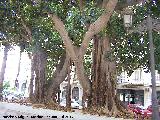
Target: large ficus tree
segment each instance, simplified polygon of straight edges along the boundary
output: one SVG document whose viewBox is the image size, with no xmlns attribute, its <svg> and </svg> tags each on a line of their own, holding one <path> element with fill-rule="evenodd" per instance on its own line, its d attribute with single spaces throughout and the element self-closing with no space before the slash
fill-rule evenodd
<svg viewBox="0 0 160 120">
<path fill-rule="evenodd" d="M 74 30 L 70 30 L 70 28 L 68 28 L 66 20 L 60 16 L 60 11 L 55 11 L 52 6 L 49 6 L 51 10 L 46 12 L 51 18 L 54 24 L 54 28 L 58 31 L 62 39 L 66 49 L 66 51 L 71 58 L 74 63 L 76 70 L 77 76 L 84 90 L 84 95 L 88 97 L 88 105 L 101 108 L 105 106 L 105 110 L 110 111 L 111 114 L 117 114 L 118 111 L 124 111 L 122 106 L 117 98 L 115 91 L 116 87 L 116 75 L 115 77 L 116 66 L 115 62 L 117 62 L 116 59 L 112 59 L 112 52 L 114 53 L 113 56 L 117 57 L 118 62 L 119 70 L 125 70 L 129 73 L 133 73 L 131 72 L 139 67 L 147 67 L 148 63 L 146 58 L 148 58 L 146 52 L 145 53 L 146 48 L 145 44 L 142 46 L 139 41 L 143 38 L 140 35 L 136 37 L 134 33 L 130 35 L 126 35 L 123 25 L 122 21 L 122 17 L 120 18 L 118 13 L 114 12 L 114 10 L 118 10 L 128 5 L 123 2 L 119 2 L 124 4 L 120 5 L 117 0 L 107 1 L 99 1 L 98 4 L 95 1 L 93 8 L 98 5 L 98 8 L 100 8 L 100 14 L 98 14 L 98 9 L 96 12 L 92 9 L 89 14 L 90 18 L 88 21 L 87 16 L 85 21 L 85 14 L 87 11 L 85 8 L 88 5 L 86 1 L 86 6 L 84 4 L 82 1 L 77 2 L 75 1 L 70 3 L 71 7 L 74 6 L 73 9 L 76 10 L 77 4 L 79 4 L 78 9 L 79 7 L 79 14 L 82 15 L 73 21 Z M 94 44 L 93 47 L 93 67 L 92 71 L 94 72 L 91 81 L 84 72 L 83 58 L 86 53 L 90 42 L 92 38 Z M 133 43 L 129 39 L 136 39 L 138 42 L 134 45 L 132 45 L 132 49 L 127 53 L 124 46 L 126 46 L 125 42 L 126 40 L 128 44 L 127 49 L 131 49 L 130 45 Z M 79 28 L 84 27 L 84 28 L 81 34 L 76 33 L 78 28 L 76 27 L 77 23 L 81 25 Z M 81 44 L 78 44 L 78 49 L 75 49 L 74 41 L 78 39 L 81 41 Z M 136 12 L 138 17 L 137 16 L 137 21 L 144 19 L 144 15 L 139 15 L 140 12 Z M 156 15 L 158 10 L 155 10 L 158 4 L 153 2 L 153 6 L 152 8 Z M 107 25 L 107 23 L 110 24 L 109 28 L 106 33 L 102 31 Z M 138 45 L 139 45 L 143 48 L 142 52 L 136 52 Z M 73 14 L 70 9 L 68 14 L 69 18 L 72 18 Z M 108 23 L 110 18 L 113 14 L 112 22 Z M 138 9 L 148 8 L 147 4 L 146 6 L 141 7 Z M 110 46 L 112 42 L 112 49 L 115 50 L 111 52 Z M 126 56 L 130 56 L 126 60 Z M 135 26 L 138 23 L 134 22 Z M 118 49 L 116 44 L 119 44 Z M 105 91 L 112 91 L 110 93 Z M 131 2 L 130 5 L 135 3 Z M 52 3 L 49 5 L 55 5 Z M 81 22 L 76 22 L 76 20 L 79 21 Z M 109 37 L 108 35 L 113 35 Z M 158 59 L 159 54 L 157 54 Z M 142 61 L 145 59 L 147 61 Z M 97 17 L 97 19 L 93 19 Z M 131 61 L 131 57 L 133 58 Z"/>
<path fill-rule="evenodd" d="M 35 66 L 40 66 L 32 69 L 37 74 L 36 77 L 44 73 L 45 67 L 44 68 L 45 61 L 43 62 L 41 57 L 41 53 L 45 52 L 50 59 L 46 59 L 51 66 L 59 63 L 54 73 L 51 71 L 53 79 L 49 75 L 52 80 L 50 81 L 49 86 L 43 88 L 49 88 L 46 90 L 40 91 L 42 87 L 47 85 L 46 78 L 45 76 L 36 78 L 36 81 L 42 81 L 37 83 L 37 88 L 35 97 L 38 99 L 44 99 L 43 97 L 51 98 L 53 93 L 55 94 L 56 88 L 65 78 L 66 74 L 67 73 L 62 71 L 68 67 L 67 62 L 70 57 L 76 68 L 76 73 L 79 80 L 84 90 L 84 99 L 88 98 L 88 105 L 89 107 L 93 106 L 93 110 L 97 109 L 97 107 L 102 108 L 100 112 L 116 114 L 120 111 L 124 113 L 123 107 L 121 103 L 118 99 L 115 92 L 116 86 L 116 78 L 115 74 L 116 68 L 116 59 L 112 59 L 112 55 L 111 48 L 115 54 L 114 55 L 118 58 L 118 64 L 121 65 L 118 70 L 121 70 L 122 67 L 129 71 L 137 68 L 137 64 L 143 64 L 136 61 L 130 62 L 125 66 L 125 62 L 128 58 L 126 60 L 125 54 L 130 53 L 125 51 L 125 46 L 127 45 L 123 43 L 129 40 L 125 38 L 127 38 L 135 35 L 127 36 L 123 27 L 122 18 L 119 17 L 118 11 L 123 8 L 128 6 L 127 0 L 126 1 L 110 0 L 100 0 L 94 1 L 76 0 L 72 1 L 68 0 L 62 1 L 42 1 L 38 0 L 34 1 L 24 2 L 17 3 L 16 11 L 16 15 L 13 14 L 12 17 L 5 18 L 10 24 L 10 20 L 14 22 L 15 27 L 10 27 L 8 23 L 4 22 L 2 31 L 10 33 L 14 36 L 23 37 L 23 39 L 28 40 L 34 47 L 33 51 L 37 50 L 37 54 L 33 55 L 33 65 L 44 62 L 41 70 L 40 64 Z M 89 47 L 93 48 L 92 74 L 92 78 L 90 80 L 88 74 L 85 73 L 84 56 L 90 52 Z M 134 0 L 130 2 L 130 5 L 138 3 L 141 0 Z M 48 66 L 49 71 L 54 69 Z M 41 100 L 38 102 L 42 102 L 46 100 Z M 130 46 L 127 46 L 127 50 L 128 50 Z M 33 88 L 33 84 L 31 84 L 31 88 Z M 56 61 L 59 61 L 59 58 L 62 63 Z M 141 39 L 139 38 L 135 38 L 137 40 Z M 44 91 L 47 91 L 45 95 Z M 110 48 L 111 42 L 112 46 Z M 134 44 L 134 49 L 136 49 Z M 53 60 L 55 62 L 50 62 Z M 64 76 L 60 78 L 59 76 Z M 136 64 L 136 67 L 133 66 Z M 22 6 L 19 8 L 18 6 Z M 64 55 L 68 57 L 62 56 Z M 109 29 L 105 28 L 108 27 Z"/>
<path fill-rule="evenodd" d="M 23 43 L 23 47 L 27 50 L 32 53 L 30 57 L 32 58 L 32 68 L 30 88 L 30 96 L 32 100 L 38 102 L 42 103 L 46 100 L 51 100 L 52 98 L 52 93 L 63 80 L 65 79 L 68 59 L 67 55 L 66 55 L 62 45 L 62 41 L 56 31 L 53 30 L 51 20 L 49 20 L 46 16 L 42 16 L 40 7 L 35 5 L 32 1 L 3 1 L 5 2 L 1 2 L 2 7 L 2 11 L 1 15 L 3 16 L 2 18 L 1 27 L 2 25 L 1 32 L 11 40 L 8 42 L 16 44 Z M 33 91 L 33 83 L 34 77 L 35 79 L 35 84 L 36 82 L 35 91 Z M 35 72 L 36 76 L 36 78 L 34 75 Z M 55 67 L 57 67 L 55 72 Z"/>
<path fill-rule="evenodd" d="M 97 106 L 101 108 L 105 106 L 105 110 L 110 113 L 113 114 L 117 114 L 118 112 L 119 111 L 124 112 L 122 106 L 117 98 L 115 91 L 116 87 L 115 83 L 116 81 L 115 73 L 116 69 L 115 61 L 105 60 L 106 52 L 110 52 L 110 41 L 108 37 L 101 37 L 97 36 L 107 25 L 108 22 L 115 9 L 118 2 L 117 0 L 107 0 L 109 1 L 104 1 L 98 2 L 98 7 L 102 10 L 98 16 L 94 10 L 95 8 L 91 10 L 89 14 L 91 19 L 89 20 L 83 20 L 85 17 L 85 13 L 87 13 L 85 7 L 87 7 L 87 1 L 85 4 L 81 1 L 77 2 L 78 1 L 72 1 L 70 4 L 72 9 L 76 9 L 77 6 L 79 9 L 79 14 L 81 15 L 77 21 L 80 19 L 80 21 L 78 22 L 73 21 L 74 28 L 76 28 L 76 25 L 79 24 L 84 27 L 83 32 L 78 36 L 80 34 L 76 34 L 77 29 L 73 29 L 72 31 L 68 31 L 70 30 L 67 25 L 65 20 L 62 15 L 61 17 L 59 11 L 54 10 L 54 3 L 50 3 L 50 7 L 49 5 L 50 11 L 48 12 L 47 10 L 47 13 L 51 18 L 54 24 L 54 29 L 56 29 L 59 33 L 62 39 L 66 49 L 66 51 L 71 58 L 76 68 L 77 78 L 79 79 L 82 86 L 84 90 L 84 99 L 86 96 L 89 100 L 88 101 L 88 106 L 90 107 L 92 106 L 97 107 Z M 93 61 L 95 61 L 95 63 L 93 67 L 95 74 L 92 78 L 94 79 L 90 80 L 88 76 L 85 74 L 83 62 L 84 55 L 85 55 L 89 46 L 91 39 L 93 39 L 95 43 L 94 46 L 95 44 L 93 51 L 95 52 Z M 77 37 L 81 43 L 78 47 L 73 44 Z M 73 14 L 70 10 L 67 14 L 69 18 L 72 18 Z M 63 6 L 63 2 L 59 2 L 59 6 Z M 75 37 L 70 35 L 72 34 L 76 35 L 75 39 L 73 38 Z M 92 7 L 96 7 L 97 4 L 93 2 L 95 6 Z M 111 93 L 107 92 L 105 91 L 112 91 Z M 93 18 L 98 17 L 97 20 Z"/>
</svg>

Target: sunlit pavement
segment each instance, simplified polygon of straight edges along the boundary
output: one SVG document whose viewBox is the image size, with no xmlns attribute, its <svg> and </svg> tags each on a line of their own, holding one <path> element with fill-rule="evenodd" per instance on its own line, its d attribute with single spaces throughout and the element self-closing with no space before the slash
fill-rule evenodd
<svg viewBox="0 0 160 120">
<path fill-rule="evenodd" d="M 40 115 L 31 113 L 33 111 L 29 111 L 27 112 L 27 109 L 22 110 L 21 112 L 20 107 L 25 108 L 25 107 L 26 106 L 19 106 L 16 104 L 10 103 L 6 103 L 2 102 L 4 103 L 0 103 L 0 120 L 62 120 L 58 118 L 55 118 L 56 117 L 58 116 L 47 116 L 48 115 L 44 116 Z M 14 107 L 15 109 L 15 110 L 13 109 Z M 26 112 L 24 112 L 25 110 Z M 53 118 L 51 117 L 55 117 Z M 27 108 L 27 105 L 26 107 Z"/>
<path fill-rule="evenodd" d="M 42 118 L 42 116 L 38 116 L 30 114 L 18 112 L 14 110 L 0 110 L 0 120 L 24 120 L 22 119 L 27 120 L 41 120 L 39 119 L 44 120 L 44 119 L 47 120 L 52 120 L 48 118 L 43 116 Z"/>
<path fill-rule="evenodd" d="M 103 116 L 94 115 L 84 114 L 80 113 L 80 111 L 72 112 L 65 112 L 52 110 L 44 109 L 34 109 L 30 106 L 26 106 L 13 103 L 0 102 L 0 120 L 124 120 L 121 118 L 116 118 L 110 117 L 110 118 Z"/>
<path fill-rule="evenodd" d="M 48 120 L 53 120 L 53 118 L 51 119 L 51 116 L 49 119 L 49 115 L 47 118 L 47 116 L 43 116 L 30 114 L 29 113 L 27 114 L 28 113 L 23 113 L 13 110 L 0 109 L 0 120 Z M 54 120 L 61 120 L 57 118 L 58 119 L 55 118 Z"/>
</svg>

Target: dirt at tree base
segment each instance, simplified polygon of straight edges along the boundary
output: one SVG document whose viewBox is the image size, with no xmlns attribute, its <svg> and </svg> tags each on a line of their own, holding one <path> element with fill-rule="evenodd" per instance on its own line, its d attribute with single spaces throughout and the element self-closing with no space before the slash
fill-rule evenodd
<svg viewBox="0 0 160 120">
<path fill-rule="evenodd" d="M 82 113 L 87 114 L 95 115 L 104 116 L 111 117 L 120 118 L 129 119 L 144 120 L 151 120 L 151 118 L 142 118 L 139 114 L 136 118 L 135 115 L 132 111 L 126 109 L 125 108 L 123 112 L 121 111 L 117 112 L 116 114 L 112 114 L 111 112 L 105 110 L 105 108 L 101 107 L 102 108 L 97 108 L 93 107 L 95 108 L 91 107 L 93 108 L 88 109 L 90 108 L 84 108 L 82 109 Z"/>
</svg>

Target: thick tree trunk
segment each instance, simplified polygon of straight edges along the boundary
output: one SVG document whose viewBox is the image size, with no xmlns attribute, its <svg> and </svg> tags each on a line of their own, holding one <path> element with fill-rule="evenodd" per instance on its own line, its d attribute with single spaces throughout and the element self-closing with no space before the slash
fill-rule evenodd
<svg viewBox="0 0 160 120">
<path fill-rule="evenodd" d="M 29 91 L 30 89 L 29 93 L 29 97 L 32 102 L 34 101 L 33 98 L 34 96 L 33 91 L 34 93 L 33 89 L 34 85 L 33 87 L 33 83 L 35 76 L 34 77 L 35 65 L 35 55 L 33 54 L 32 58 L 30 54 L 31 62 L 31 77 L 29 87 Z"/>
<path fill-rule="evenodd" d="M 56 15 L 48 13 L 54 23 L 54 27 L 60 34 L 66 48 L 66 51 L 71 58 L 75 65 L 76 69 L 77 78 L 80 80 L 80 84 L 81 84 L 84 90 L 84 94 L 83 99 L 84 101 L 87 97 L 92 98 L 91 102 L 89 99 L 88 103 L 96 107 L 100 107 L 105 105 L 106 109 L 110 111 L 115 114 L 117 113 L 116 95 L 115 90 L 116 86 L 115 81 L 116 80 L 115 73 L 116 69 L 114 61 L 105 60 L 105 56 L 106 52 L 105 48 L 110 47 L 103 46 L 102 42 L 98 42 L 98 43 L 94 45 L 98 46 L 96 51 L 97 57 L 95 57 L 96 61 L 94 61 L 94 67 L 95 67 L 94 71 L 93 82 L 92 84 L 84 72 L 83 59 L 89 45 L 90 40 L 92 39 L 94 35 L 98 34 L 103 28 L 105 28 L 118 2 L 118 0 L 104 0 L 103 5 L 102 5 L 106 10 L 98 19 L 89 26 L 88 30 L 84 36 L 82 43 L 79 50 L 78 51 L 78 55 L 76 52 L 70 38 L 69 39 L 68 33 L 65 28 L 65 26 L 61 20 Z M 91 94 L 91 91 L 93 91 L 93 94 Z M 107 93 L 106 91 L 112 91 Z M 108 101 L 106 103 L 105 99 L 106 100 Z M 80 6 L 82 5 L 80 2 Z M 105 45 L 109 45 L 109 42 L 108 44 Z"/>
<path fill-rule="evenodd" d="M 77 78 L 80 82 L 80 84 L 81 84 L 83 88 L 83 92 L 82 103 L 83 109 L 85 106 L 85 102 L 86 104 L 87 100 L 89 104 L 89 101 L 88 100 L 91 100 L 89 99 L 91 96 L 91 82 L 89 78 L 85 72 L 85 69 L 83 63 L 83 57 L 78 56 L 78 58 L 75 62 L 74 60 L 74 64 L 76 69 Z M 74 50 L 77 56 L 79 53 L 80 48 L 74 46 Z"/>
<path fill-rule="evenodd" d="M 99 89 L 100 82 L 104 82 L 102 81 L 101 80 L 101 75 L 102 71 L 101 67 L 102 68 L 101 64 L 102 60 L 101 62 L 102 56 L 102 50 L 101 52 L 102 47 L 101 40 L 96 36 L 94 36 L 93 51 L 94 49 L 93 54 L 93 65 L 92 70 L 93 68 L 92 73 L 92 106 L 94 107 L 98 107 L 100 104 L 100 100 L 103 99 L 103 96 L 101 96 L 101 90 L 103 90 L 103 86 L 105 85 L 101 86 L 101 89 Z"/>
<path fill-rule="evenodd" d="M 20 71 L 20 67 L 21 61 L 22 52 L 20 50 L 20 57 L 18 63 L 18 69 L 15 82 L 15 86 L 18 90 L 19 86 L 19 82 L 18 79 Z"/>
<path fill-rule="evenodd" d="M 71 61 L 69 61 L 68 66 L 68 72 L 67 81 L 68 79 L 67 89 L 66 102 L 66 106 L 70 111 L 71 109 L 71 83 L 70 85 L 71 74 L 70 76 L 71 71 L 70 67 L 71 65 Z"/>
<path fill-rule="evenodd" d="M 66 48 L 66 51 L 71 58 L 75 65 L 76 69 L 77 77 L 80 81 L 80 83 L 82 86 L 85 92 L 84 93 L 85 95 L 83 96 L 90 96 L 91 90 L 91 83 L 88 77 L 84 72 L 83 62 L 83 58 L 86 52 L 89 45 L 89 43 L 91 39 L 94 35 L 98 33 L 106 26 L 108 21 L 109 21 L 110 16 L 111 16 L 114 9 L 117 4 L 118 0 L 109 0 L 104 7 L 106 10 L 106 12 L 99 17 L 94 23 L 92 23 L 88 29 L 88 30 L 84 36 L 81 46 L 79 50 L 79 52 L 77 55 L 72 44 L 72 42 L 68 35 L 68 32 L 67 32 L 63 23 L 56 15 L 48 13 L 48 14 L 52 19 L 52 20 L 55 24 L 55 29 L 59 32 L 61 36 L 63 41 Z"/>
<path fill-rule="evenodd" d="M 2 94 L 3 88 L 3 84 L 5 71 L 7 59 L 9 48 L 10 50 L 10 45 L 6 44 L 8 45 L 5 45 L 4 52 L 3 60 L 0 74 L 0 100 L 4 99 L 3 98 Z"/>
<path fill-rule="evenodd" d="M 65 54 L 61 57 L 60 61 L 61 62 L 57 65 L 56 70 L 53 74 L 53 78 L 51 82 L 49 83 L 51 84 L 46 85 L 47 89 L 46 87 L 46 100 L 47 100 L 46 102 L 52 101 L 56 102 L 56 100 L 52 97 L 57 95 L 56 94 L 59 92 L 59 89 L 58 89 L 60 85 L 65 79 L 67 75 L 67 69 L 68 71 L 67 67 L 68 69 L 69 56 Z"/>
<path fill-rule="evenodd" d="M 36 100 L 38 103 L 43 103 L 44 101 L 44 86 L 46 83 L 46 74 L 45 76 L 46 72 L 45 70 L 46 68 L 47 57 L 46 54 L 44 51 L 40 50 L 37 54 L 37 63 L 35 72 L 36 74 L 35 89 L 35 94 L 34 92 Z"/>
<path fill-rule="evenodd" d="M 94 40 L 93 47 L 93 58 L 92 75 L 92 91 L 91 104 L 92 102 L 91 106 L 93 106 L 95 108 L 99 107 L 103 107 L 105 106 L 106 96 L 104 93 L 105 90 L 106 92 L 106 84 L 107 86 L 106 79 L 106 72 L 103 57 L 104 50 L 103 39 L 101 41 L 101 38 L 100 38 L 96 35 L 93 40 Z"/>
<path fill-rule="evenodd" d="M 123 105 L 121 104 L 116 95 L 116 65 L 114 61 L 110 58 L 109 53 L 111 51 L 110 46 L 110 42 L 108 38 L 106 37 L 103 39 L 96 36 L 94 37 L 93 56 L 93 61 L 92 80 L 92 88 L 91 105 L 90 105 L 92 112 L 95 112 L 101 114 L 107 114 L 116 116 L 119 115 L 120 111 L 122 113 L 128 113 L 123 111 L 125 110 L 125 109 Z"/>
<path fill-rule="evenodd" d="M 60 104 L 60 94 L 61 90 L 60 89 L 60 85 L 58 88 L 58 93 L 57 97 L 58 95 L 57 103 Z"/>
</svg>

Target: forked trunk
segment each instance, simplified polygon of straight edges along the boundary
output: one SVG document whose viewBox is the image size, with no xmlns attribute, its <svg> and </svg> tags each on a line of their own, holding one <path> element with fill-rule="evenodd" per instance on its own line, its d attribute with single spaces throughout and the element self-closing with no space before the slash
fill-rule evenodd
<svg viewBox="0 0 160 120">
<path fill-rule="evenodd" d="M 54 24 L 54 27 L 59 33 L 62 38 L 63 41 L 66 48 L 66 51 L 67 53 L 71 58 L 75 65 L 76 69 L 77 78 L 79 79 L 80 83 L 82 86 L 84 90 L 84 100 L 91 95 L 91 83 L 87 75 L 84 73 L 83 58 L 86 52 L 89 45 L 90 40 L 91 40 L 94 35 L 99 33 L 105 26 L 106 28 L 107 22 L 108 22 L 111 15 L 114 10 L 114 9 L 117 4 L 118 0 L 109 0 L 108 2 L 104 2 L 106 3 L 104 6 L 108 12 L 104 12 L 96 21 L 91 24 L 90 25 L 87 32 L 86 32 L 82 41 L 82 42 L 81 46 L 77 55 L 75 51 L 74 52 L 74 47 L 72 43 L 72 40 L 69 38 L 67 30 L 66 31 L 65 26 L 61 19 L 57 16 L 53 14 L 48 13 L 49 16 L 51 17 Z"/>
</svg>

